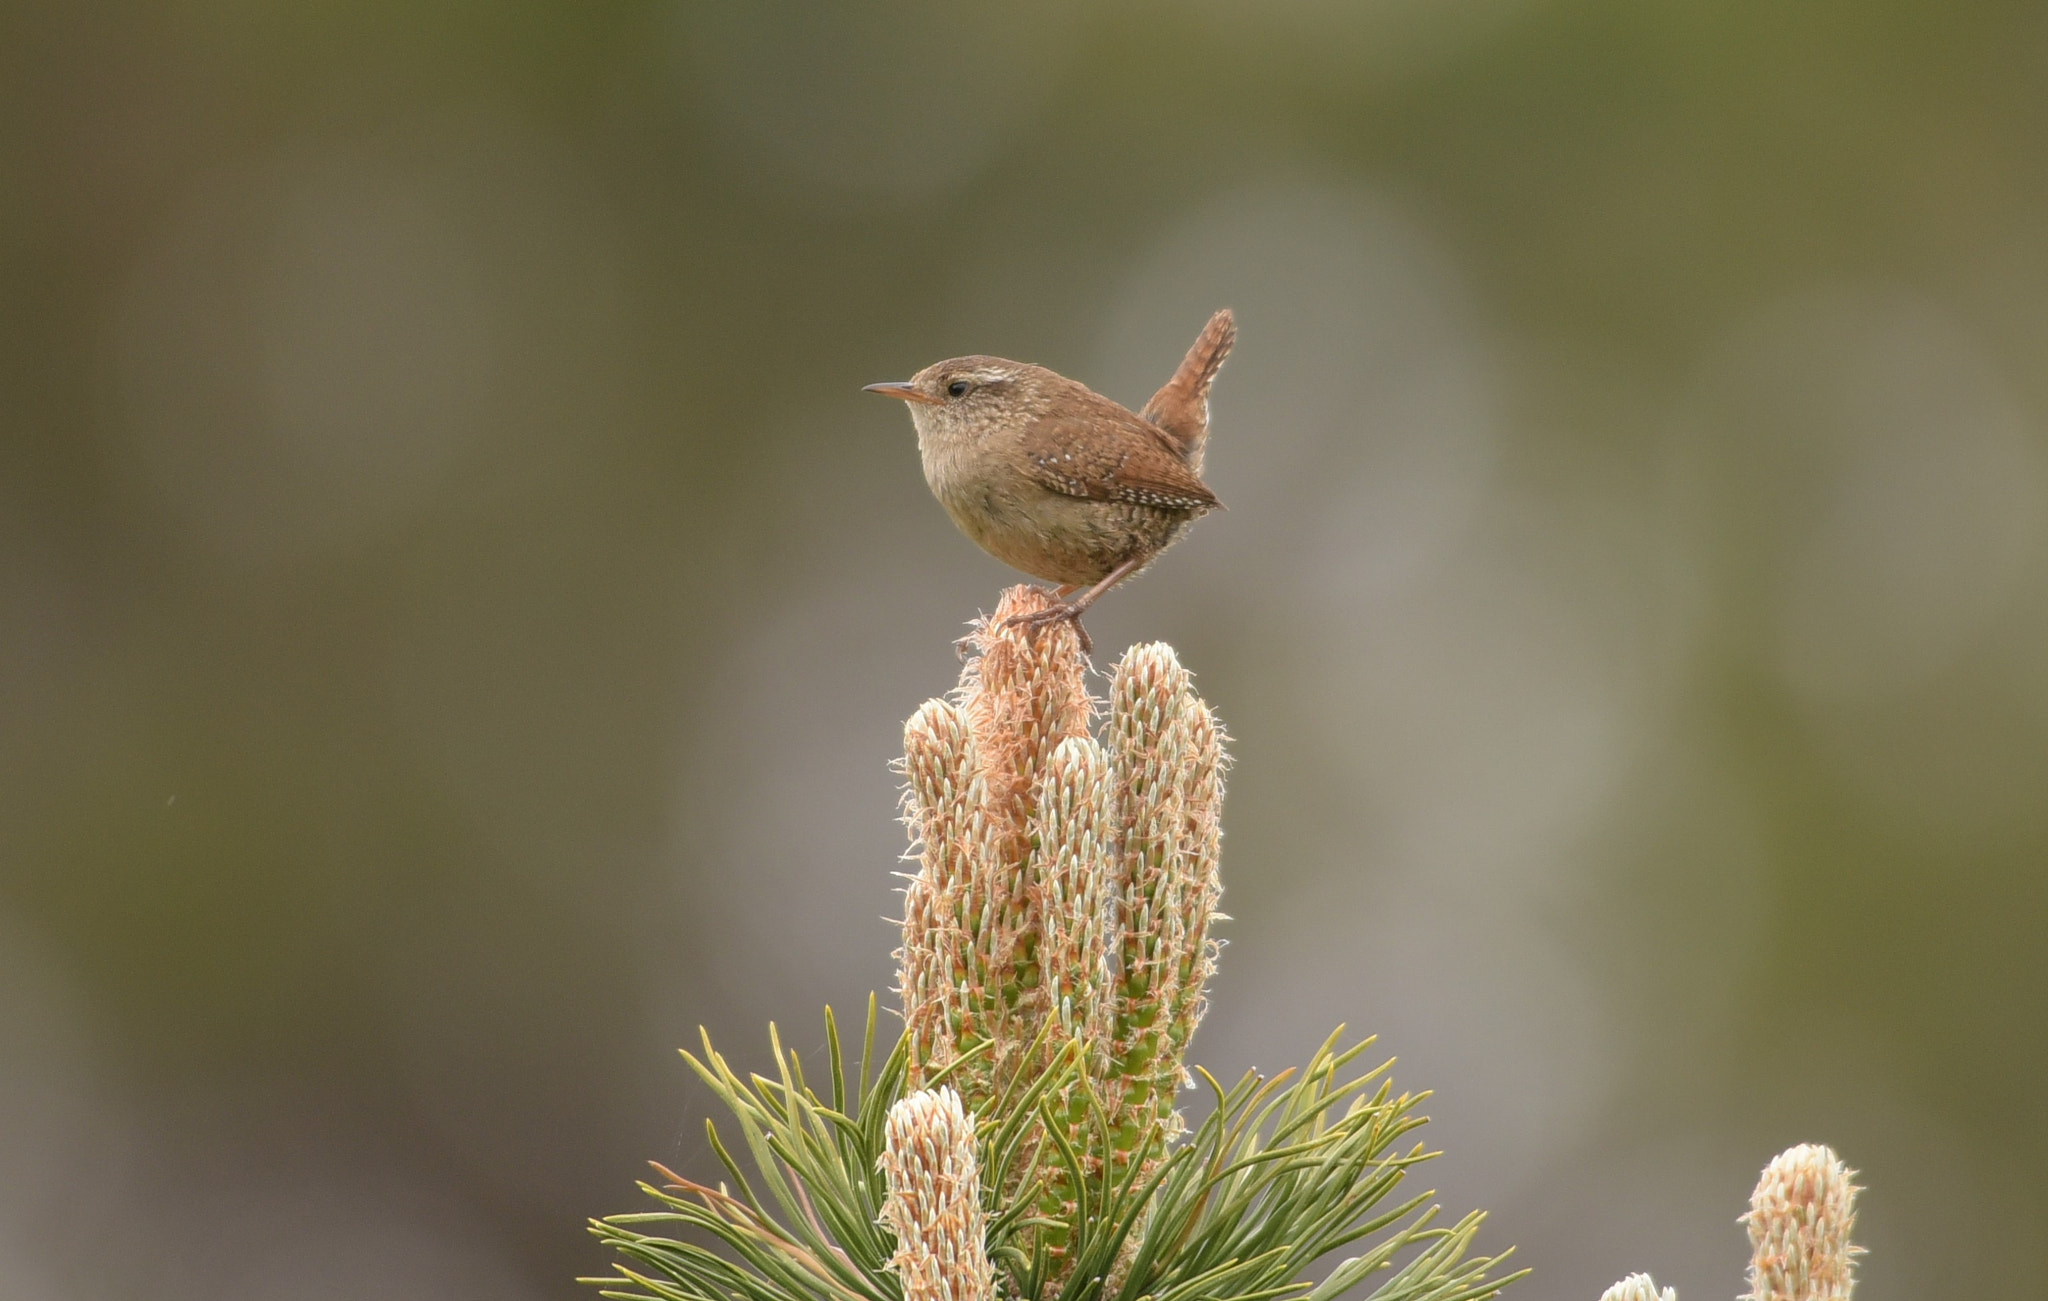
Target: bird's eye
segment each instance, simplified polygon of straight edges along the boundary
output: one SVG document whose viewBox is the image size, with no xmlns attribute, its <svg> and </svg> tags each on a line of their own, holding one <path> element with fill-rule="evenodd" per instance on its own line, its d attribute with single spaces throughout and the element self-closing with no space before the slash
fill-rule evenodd
<svg viewBox="0 0 2048 1301">
<path fill-rule="evenodd" d="M 967 379 L 956 379 L 947 386 L 947 391 L 949 395 L 956 398 L 964 396 L 972 386 Z"/>
</svg>

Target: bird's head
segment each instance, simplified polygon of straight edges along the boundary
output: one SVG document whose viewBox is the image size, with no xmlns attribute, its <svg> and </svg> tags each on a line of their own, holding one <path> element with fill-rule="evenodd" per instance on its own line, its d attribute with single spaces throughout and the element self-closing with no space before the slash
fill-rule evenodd
<svg viewBox="0 0 2048 1301">
<path fill-rule="evenodd" d="M 864 390 L 908 402 L 913 419 L 921 437 L 946 439 L 979 437 L 997 428 L 1010 426 L 1043 412 L 1060 377 L 1042 367 L 988 356 L 970 356 L 940 361 L 919 371 L 908 381 L 870 384 Z"/>
</svg>

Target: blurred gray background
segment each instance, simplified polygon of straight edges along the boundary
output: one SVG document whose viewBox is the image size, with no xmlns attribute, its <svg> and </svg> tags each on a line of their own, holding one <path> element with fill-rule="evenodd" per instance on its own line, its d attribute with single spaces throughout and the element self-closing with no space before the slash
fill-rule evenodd
<svg viewBox="0 0 2048 1301">
<path fill-rule="evenodd" d="M 582 1217 L 634 1208 L 646 1158 L 704 1171 L 707 1100 L 672 1053 L 704 1023 L 743 1064 L 761 1065 L 770 1017 L 800 1049 L 890 979 L 900 721 L 958 671 L 949 642 L 1010 576 L 957 535 L 925 491 L 905 411 L 858 388 L 972 350 L 1048 363 L 1134 405 L 1164 379 L 1211 308 L 1235 307 L 1243 341 L 1218 385 L 1209 478 L 1230 507 L 1089 619 L 1105 663 L 1132 640 L 1172 640 L 1237 738 L 1225 860 L 1229 947 L 1195 1056 L 1222 1074 L 1297 1062 L 1339 1021 L 1382 1036 L 1402 1087 L 1434 1089 L 1430 1182 L 1539 1272 L 1515 1296 L 1587 1299 L 1636 1268 L 1700 1301 L 1741 1290 L 1740 1210 L 1763 1161 L 1796 1140 L 1828 1141 L 1865 1173 L 1866 1297 L 2046 1296 L 2048 797 L 2048 13 L 2031 4 L 1321 0 L 1070 3 L 262 4 L 0 6 L 0 1295 L 12 1299 L 568 1298 L 603 1263 Z"/>
</svg>

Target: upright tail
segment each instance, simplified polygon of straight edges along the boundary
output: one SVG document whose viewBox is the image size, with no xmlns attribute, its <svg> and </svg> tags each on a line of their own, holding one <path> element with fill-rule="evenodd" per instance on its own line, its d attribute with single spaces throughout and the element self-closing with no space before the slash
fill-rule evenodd
<svg viewBox="0 0 2048 1301">
<path fill-rule="evenodd" d="M 1226 308 L 1213 314 L 1171 379 L 1150 399 L 1140 415 L 1167 433 L 1175 441 L 1185 462 L 1198 473 L 1201 469 L 1209 422 L 1208 396 L 1211 384 L 1236 340 L 1236 329 L 1232 312 Z"/>
</svg>

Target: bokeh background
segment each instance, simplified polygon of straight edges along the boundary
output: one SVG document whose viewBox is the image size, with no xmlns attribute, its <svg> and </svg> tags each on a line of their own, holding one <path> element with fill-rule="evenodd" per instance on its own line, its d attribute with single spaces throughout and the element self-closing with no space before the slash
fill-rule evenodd
<svg viewBox="0 0 2048 1301">
<path fill-rule="evenodd" d="M 800 1048 L 891 978 L 899 723 L 958 671 L 949 642 L 1009 577 L 956 534 L 923 488 L 905 412 L 857 389 L 977 350 L 1048 363 L 1134 405 L 1165 377 L 1212 307 L 1235 307 L 1244 338 L 1218 386 L 1209 477 L 1230 507 L 1089 620 L 1102 647 L 1171 639 L 1237 736 L 1226 861 L 1229 948 L 1196 1056 L 1222 1073 L 1296 1062 L 1339 1021 L 1382 1036 L 1403 1087 L 1433 1089 L 1434 1186 L 1538 1271 L 1517 1295 L 1584 1299 L 1636 1268 L 1700 1301 L 1741 1290 L 1740 1211 L 1759 1166 L 1793 1141 L 1829 1141 L 1865 1173 L 1866 1298 L 2048 1295 L 2048 425 L 2048 16 L 2026 3 L 1513 0 L 1058 3 L 176 3 L 0 7 L 0 1295 L 20 1299 L 570 1298 L 603 1263 L 582 1218 L 634 1208 L 646 1158 L 703 1170 L 706 1102 L 672 1052 L 703 1023 L 743 1062 L 760 1063 L 769 1018 Z"/>
</svg>

